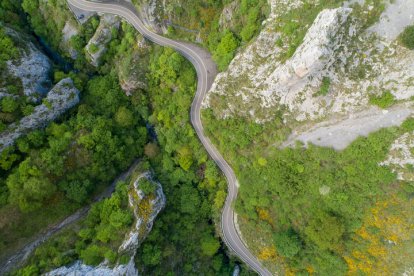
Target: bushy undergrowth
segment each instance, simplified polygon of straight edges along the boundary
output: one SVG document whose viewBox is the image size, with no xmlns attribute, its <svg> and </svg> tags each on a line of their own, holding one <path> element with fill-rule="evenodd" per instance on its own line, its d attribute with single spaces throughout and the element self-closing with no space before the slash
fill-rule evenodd
<svg viewBox="0 0 414 276">
<path fill-rule="evenodd" d="M 414 50 L 414 25 L 410 25 L 412 26 L 407 26 L 401 34 L 399 38 L 402 44 L 409 49 Z"/>
</svg>

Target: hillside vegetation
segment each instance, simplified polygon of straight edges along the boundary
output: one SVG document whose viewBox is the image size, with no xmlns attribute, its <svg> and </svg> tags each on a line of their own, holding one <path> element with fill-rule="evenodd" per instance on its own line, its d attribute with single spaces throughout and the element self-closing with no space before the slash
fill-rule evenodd
<svg viewBox="0 0 414 276">
<path fill-rule="evenodd" d="M 404 273 L 412 264 L 413 250 L 409 249 L 414 237 L 414 232 L 410 224 L 413 218 L 409 211 L 413 204 L 412 166 L 411 162 L 413 119 L 409 118 L 400 126 L 383 129 L 385 122 L 379 122 L 375 132 L 355 140 L 343 150 L 337 151 L 331 147 L 320 147 L 312 144 L 312 131 L 308 133 L 310 143 L 306 144 L 288 138 L 312 130 L 320 124 L 320 132 L 331 139 L 333 145 L 340 144 L 341 136 L 348 137 L 352 130 L 352 118 L 362 118 L 363 110 L 374 110 L 387 115 L 391 109 L 412 109 L 411 65 L 414 56 L 404 40 L 410 37 L 410 26 L 395 25 L 394 12 L 412 2 L 402 1 L 364 1 L 363 5 L 344 1 L 270 1 L 272 12 L 258 37 L 236 55 L 227 70 L 219 74 L 205 102 L 203 117 L 206 131 L 235 170 L 240 186 L 239 197 L 236 206 L 242 236 L 249 247 L 273 273 L 307 275 L 372 275 Z M 349 120 L 338 133 L 329 132 L 329 123 L 338 125 Z M 381 32 L 394 34 L 392 40 L 383 37 Z M 367 121 L 375 125 L 375 119 L 367 116 Z M 396 27 L 401 31 L 401 35 L 394 35 Z M 289 147 L 283 147 L 285 141 L 289 141 Z"/>
<path fill-rule="evenodd" d="M 167 206 L 157 219 L 152 231 L 137 252 L 137 266 L 142 274 L 167 274 L 173 272 L 179 274 L 230 274 L 236 261 L 228 257 L 218 235 L 219 215 L 226 196 L 226 182 L 199 142 L 190 122 L 189 111 L 196 87 L 196 74 L 190 63 L 173 50 L 161 48 L 147 42 L 128 23 L 122 22 L 118 30 L 112 30 L 110 41 L 103 46 L 105 50 L 97 66 L 91 66 L 85 47 L 98 28 L 101 19 L 96 15 L 89 16 L 83 26 L 78 24 L 64 1 L 23 0 L 20 5 L 10 2 L 0 16 L 11 13 L 16 16 L 14 22 L 7 22 L 19 27 L 22 32 L 33 32 L 51 51 L 58 54 L 69 64 L 69 68 L 55 64 L 52 81 L 56 83 L 69 76 L 81 92 L 81 102 L 56 121 L 41 129 L 30 132 L 1 154 L 0 196 L 1 200 L 0 246 L 1 258 L 5 258 L 50 225 L 57 222 L 81 207 L 89 204 L 123 171 L 137 158 L 148 161 L 163 187 L 167 200 Z M 79 259 L 94 265 L 105 259 L 111 261 L 123 259 L 114 250 L 131 222 L 125 203 L 125 187 L 121 184 L 112 198 L 95 204 L 86 220 L 75 226 L 85 229 L 77 234 L 70 228 L 37 249 L 19 273 L 39 274 Z M 250 18 L 250 33 L 239 34 L 246 18 L 240 18 L 238 27 L 226 32 L 236 43 L 229 48 L 223 41 L 219 55 L 227 55 L 227 64 L 243 39 L 246 43 L 259 29 L 264 12 Z M 214 7 L 206 20 L 218 20 L 224 3 L 211 3 L 209 7 Z M 252 3 L 258 7 L 265 2 L 242 1 L 245 11 Z M 174 18 L 179 22 L 185 22 L 185 12 Z M 191 9 L 194 3 L 186 1 L 183 9 Z M 199 21 L 197 15 L 191 14 L 192 22 Z M 68 29 L 75 34 L 67 41 Z M 222 39 L 218 38 L 214 43 L 219 44 Z M 106 215 L 114 219 L 108 221 Z"/>
</svg>

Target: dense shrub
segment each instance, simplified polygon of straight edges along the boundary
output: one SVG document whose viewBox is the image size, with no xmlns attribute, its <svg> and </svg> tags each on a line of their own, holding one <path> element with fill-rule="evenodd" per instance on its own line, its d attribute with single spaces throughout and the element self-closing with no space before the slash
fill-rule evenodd
<svg viewBox="0 0 414 276">
<path fill-rule="evenodd" d="M 414 25 L 412 25 L 407 27 L 406 27 L 402 33 L 401 33 L 399 38 L 402 44 L 409 49 L 414 50 Z"/>
</svg>

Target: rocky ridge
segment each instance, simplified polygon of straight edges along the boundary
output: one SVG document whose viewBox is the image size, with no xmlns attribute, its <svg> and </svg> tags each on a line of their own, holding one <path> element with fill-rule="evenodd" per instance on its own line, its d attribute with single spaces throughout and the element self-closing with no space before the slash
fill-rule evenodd
<svg viewBox="0 0 414 276">
<path fill-rule="evenodd" d="M 264 123 L 273 119 L 277 111 L 282 111 L 285 124 L 299 126 L 296 135 L 314 126 L 315 122 L 326 121 L 339 117 L 346 121 L 350 115 L 354 118 L 363 117 L 371 98 L 389 91 L 397 101 L 408 100 L 414 95 L 414 54 L 409 50 L 401 46 L 395 39 L 405 26 L 414 23 L 414 16 L 411 11 L 412 1 L 400 0 L 388 3 L 378 22 L 368 29 L 363 28 L 361 18 L 368 16 L 374 7 L 362 3 L 358 9 L 351 10 L 356 1 L 345 2 L 342 7 L 322 10 L 308 29 L 302 44 L 298 47 L 292 57 L 283 62 L 279 55 L 284 51 L 283 46 L 278 46 L 282 35 L 274 30 L 276 22 L 292 9 L 300 9 L 305 1 L 270 0 L 271 13 L 258 37 L 244 49 L 238 53 L 226 71 L 219 74 L 204 102 L 204 108 L 211 108 L 217 117 L 224 118 L 235 116 L 244 117 L 259 123 Z M 335 146 L 335 142 L 324 144 L 324 146 Z M 401 13 L 408 16 L 398 19 Z M 317 140 L 305 138 L 312 143 Z M 374 129 L 381 128 L 379 123 Z M 325 81 L 327 84 L 322 92 Z"/>
<path fill-rule="evenodd" d="M 21 45 L 25 45 L 25 47 L 20 49 L 20 53 L 21 57 L 15 61 L 7 61 L 8 73 L 12 76 L 21 80 L 23 88 L 24 95 L 29 96 L 33 101 L 37 100 L 48 91 L 51 85 L 50 82 L 49 73 L 51 69 L 51 63 L 47 56 L 42 53 L 30 40 L 30 39 L 10 28 L 5 27 L 6 33 L 13 37 Z"/>
<path fill-rule="evenodd" d="M 111 42 L 112 36 L 112 30 L 118 30 L 120 25 L 120 21 L 118 17 L 110 14 L 104 14 L 101 18 L 100 23 L 94 35 L 87 44 L 85 48 L 91 60 L 91 64 L 95 66 L 95 67 L 99 65 L 100 59 L 105 52 L 107 43 Z"/>
<path fill-rule="evenodd" d="M 35 107 L 35 109 L 33 113 L 21 119 L 18 123 L 14 123 L 8 126 L 6 130 L 0 134 L 0 153 L 6 148 L 14 143 L 16 139 L 17 139 L 30 131 L 46 126 L 48 122 L 52 121 L 79 102 L 79 90 L 75 88 L 72 79 L 68 78 L 62 80 L 54 86 L 43 100 L 42 104 Z"/>
<path fill-rule="evenodd" d="M 138 275 L 138 271 L 135 265 L 134 259 L 137 249 L 148 233 L 151 231 L 153 223 L 158 214 L 165 207 L 166 199 L 161 184 L 155 181 L 149 171 L 137 176 L 131 184 L 129 195 L 129 206 L 133 209 L 136 222 L 134 227 L 126 236 L 124 241 L 118 249 L 119 253 L 130 255 L 130 261 L 126 264 L 118 264 L 113 267 L 110 267 L 107 261 L 106 261 L 95 267 L 83 264 L 81 261 L 77 261 L 68 267 L 61 267 L 46 274 L 47 276 L 70 275 L 101 276 L 110 276 L 114 275 L 118 276 L 125 275 Z M 145 194 L 140 188 L 140 180 L 146 179 L 156 186 L 154 194 Z"/>
</svg>

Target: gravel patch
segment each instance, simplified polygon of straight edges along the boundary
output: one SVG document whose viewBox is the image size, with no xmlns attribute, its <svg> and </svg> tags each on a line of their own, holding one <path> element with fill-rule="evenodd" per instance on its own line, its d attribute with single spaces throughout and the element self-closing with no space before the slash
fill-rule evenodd
<svg viewBox="0 0 414 276">
<path fill-rule="evenodd" d="M 293 132 L 286 142 L 281 146 L 285 147 L 294 145 L 296 141 L 302 141 L 305 145 L 310 143 L 320 146 L 331 147 L 337 150 L 343 150 L 356 139 L 360 136 L 367 136 L 371 133 L 383 128 L 400 125 L 403 121 L 413 113 L 413 108 L 405 104 L 394 107 L 388 110 L 383 110 L 373 107 L 358 113 L 352 114 L 347 118 L 340 120 L 331 120 L 317 124 L 313 127 L 303 133 Z"/>
<path fill-rule="evenodd" d="M 376 33 L 381 37 L 387 40 L 392 41 L 396 39 L 406 26 L 414 24 L 414 0 L 396 0 L 391 4 L 389 4 L 381 16 L 379 22 L 373 26 L 372 26 L 370 30 Z"/>
</svg>

